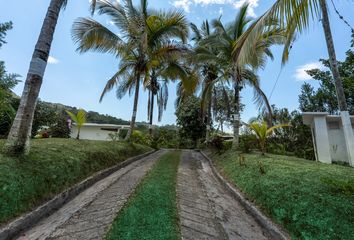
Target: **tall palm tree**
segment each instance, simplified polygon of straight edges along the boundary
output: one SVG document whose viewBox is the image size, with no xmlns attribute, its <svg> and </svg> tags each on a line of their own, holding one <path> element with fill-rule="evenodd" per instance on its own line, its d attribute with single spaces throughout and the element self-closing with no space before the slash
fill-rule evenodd
<svg viewBox="0 0 354 240">
<path fill-rule="evenodd" d="M 67 4 L 67 0 L 51 0 L 34 50 L 30 64 L 23 92 L 21 98 L 20 104 L 18 109 L 5 145 L 5 151 L 9 154 L 19 154 L 28 153 L 30 147 L 29 142 L 36 103 L 38 98 L 44 75 L 52 43 L 55 30 L 60 12 Z M 96 0 L 91 0 L 91 9 L 95 9 Z"/>
<path fill-rule="evenodd" d="M 205 48 L 198 48 L 198 59 L 215 63 L 222 69 L 223 73 L 221 77 L 226 79 L 230 79 L 234 89 L 233 120 L 233 129 L 234 137 L 233 146 L 237 149 L 239 142 L 240 116 L 240 93 L 246 84 L 250 86 L 254 89 L 254 100 L 260 107 L 263 106 L 271 113 L 271 108 L 266 96 L 260 87 L 260 82 L 258 77 L 255 73 L 256 69 L 264 67 L 268 57 L 274 58 L 270 49 L 271 45 L 283 43 L 284 39 L 283 32 L 279 27 L 270 28 L 270 26 L 276 25 L 277 21 L 268 21 L 254 42 L 253 47 L 248 49 L 247 53 L 243 54 L 248 57 L 242 61 L 234 57 L 234 47 L 240 40 L 244 33 L 246 33 L 251 25 L 252 19 L 247 17 L 248 4 L 244 4 L 238 13 L 234 21 L 225 26 L 220 19 L 213 20 L 214 34 L 203 41 L 203 45 L 216 47 L 218 54 L 211 54 L 209 50 Z"/>
<path fill-rule="evenodd" d="M 247 53 L 247 49 L 251 48 L 255 40 L 269 20 L 275 18 L 279 20 L 280 26 L 286 28 L 286 34 L 287 38 L 284 47 L 283 56 L 282 60 L 283 64 L 287 62 L 289 55 L 289 51 L 296 35 L 301 33 L 308 28 L 311 19 L 319 18 L 322 22 L 327 45 L 331 69 L 336 88 L 339 108 L 342 111 L 347 111 L 347 106 L 341 79 L 339 73 L 334 46 L 328 15 L 328 10 L 326 0 L 298 0 L 294 1 L 286 0 L 277 0 L 268 11 L 255 21 L 245 34 L 242 37 L 242 41 L 240 41 L 235 45 L 233 53 L 235 57 L 242 59 L 246 57 Z"/>
<path fill-rule="evenodd" d="M 134 91 L 135 93 L 132 118 L 127 136 L 128 140 L 134 130 L 141 82 L 146 86 L 150 79 L 150 72 L 154 63 L 150 58 L 152 52 L 159 53 L 158 57 L 162 58 L 177 51 L 171 44 L 168 44 L 168 40 L 175 38 L 185 42 L 188 35 L 188 29 L 185 17 L 181 12 L 173 11 L 166 12 L 162 11 L 157 12 L 147 9 L 147 0 L 142 0 L 139 8 L 134 6 L 132 0 L 126 0 L 123 6 L 117 2 L 113 3 L 106 0 L 97 0 L 96 5 L 97 14 L 109 16 L 114 24 L 120 32 L 121 36 L 113 32 L 95 20 L 87 18 L 81 18 L 74 23 L 72 34 L 75 41 L 79 44 L 78 51 L 85 52 L 90 50 L 113 54 L 120 59 L 119 70 L 107 83 L 101 96 L 101 100 L 107 92 L 118 86 L 117 96 L 122 97 L 125 93 Z"/>
<path fill-rule="evenodd" d="M 206 124 L 207 128 L 206 135 L 206 142 L 209 142 L 211 130 L 212 118 L 212 104 L 214 84 L 216 79 L 218 78 L 218 66 L 214 63 L 207 62 L 201 61 L 199 64 L 201 64 L 201 72 L 204 78 L 203 81 L 202 91 L 202 95 L 201 108 L 204 115 L 206 111 Z M 191 23 L 191 28 L 194 35 L 191 40 L 195 42 L 195 59 L 198 65 L 198 52 L 199 48 L 205 49 L 208 53 L 213 55 L 217 55 L 217 48 L 213 47 L 210 45 L 203 45 L 203 41 L 209 38 L 212 34 L 211 27 L 207 19 L 202 24 L 200 30 L 195 24 Z"/>
<path fill-rule="evenodd" d="M 341 78 L 339 73 L 335 50 L 328 15 L 327 0 L 298 0 L 294 1 L 286 0 L 277 0 L 266 13 L 259 18 L 250 28 L 248 32 L 243 36 L 241 41 L 234 47 L 234 56 L 240 58 L 245 58 L 247 51 L 243 51 L 242 49 L 251 48 L 253 43 L 266 23 L 270 19 L 276 18 L 280 21 L 280 25 L 286 29 L 287 39 L 284 46 L 283 57 L 283 64 L 288 60 L 289 54 L 289 50 L 297 33 L 301 34 L 309 26 L 310 20 L 316 18 L 321 19 L 326 41 L 329 56 L 330 68 L 333 76 L 339 108 L 341 112 L 341 116 L 343 124 L 344 134 L 349 155 L 349 161 L 351 166 L 354 166 L 354 134 L 352 130 L 346 99 Z"/>
</svg>

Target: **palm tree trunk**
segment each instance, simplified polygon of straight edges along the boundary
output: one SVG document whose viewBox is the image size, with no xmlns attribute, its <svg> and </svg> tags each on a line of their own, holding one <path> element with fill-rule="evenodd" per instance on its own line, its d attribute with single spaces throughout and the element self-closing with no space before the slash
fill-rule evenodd
<svg viewBox="0 0 354 240">
<path fill-rule="evenodd" d="M 150 119 L 149 126 L 149 132 L 150 136 L 152 136 L 153 126 L 153 116 L 154 106 L 154 102 L 155 96 L 153 92 L 151 92 L 150 110 L 150 114 L 149 121 Z"/>
<path fill-rule="evenodd" d="M 322 11 L 322 23 L 325 35 L 329 57 L 329 60 L 336 90 L 339 109 L 340 109 L 344 135 L 348 156 L 349 164 L 354 167 L 354 135 L 349 114 L 346 100 L 342 83 L 339 72 L 336 56 L 332 35 L 331 31 L 326 2 L 325 0 L 320 0 L 320 3 Z"/>
<path fill-rule="evenodd" d="M 209 142 L 211 133 L 211 123 L 212 113 L 211 115 L 212 107 L 212 102 L 211 97 L 208 102 L 208 106 L 207 121 L 206 125 L 207 129 L 206 134 L 206 142 Z"/>
<path fill-rule="evenodd" d="M 234 103 L 234 107 L 233 126 L 233 147 L 234 149 L 238 149 L 239 145 L 239 140 L 240 122 L 240 89 L 239 84 L 240 82 L 237 76 L 237 74 L 236 72 L 233 78 L 234 78 L 234 97 L 235 95 Z"/>
<path fill-rule="evenodd" d="M 138 73 L 137 76 L 136 82 L 135 95 L 134 100 L 133 111 L 132 118 L 130 123 L 130 127 L 126 136 L 126 139 L 124 140 L 128 140 L 130 139 L 132 134 L 134 130 L 136 120 L 137 110 L 139 96 L 140 84 L 140 73 Z"/>
<path fill-rule="evenodd" d="M 348 111 L 347 104 L 341 79 L 340 77 L 336 56 L 333 40 L 329 21 L 327 8 L 326 1 L 324 0 L 320 0 L 321 7 L 322 11 L 322 23 L 325 35 L 327 46 L 329 56 L 329 60 L 336 90 L 339 107 L 340 111 Z"/>
<path fill-rule="evenodd" d="M 60 11 L 65 0 L 51 0 L 46 16 L 43 23 L 39 37 L 34 50 L 21 99 L 19 107 L 8 137 L 5 147 L 5 151 L 9 154 L 21 154 L 29 152 L 29 142 L 34 114 L 36 105 L 43 79 L 44 73 L 46 68 L 52 42 Z"/>
</svg>

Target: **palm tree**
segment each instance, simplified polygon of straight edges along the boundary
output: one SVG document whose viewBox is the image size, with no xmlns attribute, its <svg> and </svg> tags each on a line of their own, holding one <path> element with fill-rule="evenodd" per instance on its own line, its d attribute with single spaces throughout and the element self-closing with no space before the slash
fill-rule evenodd
<svg viewBox="0 0 354 240">
<path fill-rule="evenodd" d="M 290 127 L 290 125 L 288 124 L 281 124 L 270 127 L 269 128 L 267 122 L 263 121 L 263 122 L 254 121 L 249 124 L 246 124 L 246 127 L 247 126 L 256 134 L 262 154 L 263 155 L 265 154 L 266 150 L 266 148 L 267 138 L 277 129 L 285 127 Z"/>
<path fill-rule="evenodd" d="M 75 122 L 78 129 L 77 135 L 76 139 L 80 140 L 80 132 L 82 127 L 86 122 L 86 111 L 82 109 L 79 109 L 78 113 L 76 115 L 73 113 L 69 111 L 66 111 L 67 113 L 74 122 Z"/>
<path fill-rule="evenodd" d="M 206 111 L 206 124 L 207 128 L 206 135 L 206 142 L 209 142 L 211 130 L 212 120 L 212 104 L 214 84 L 216 79 L 218 78 L 218 66 L 214 63 L 207 62 L 201 61 L 201 72 L 205 79 L 203 79 L 201 108 L 204 116 Z M 198 52 L 202 49 L 213 55 L 217 55 L 217 48 L 213 47 L 209 45 L 203 45 L 203 41 L 209 38 L 212 34 L 210 25 L 207 19 L 202 24 L 200 30 L 195 24 L 191 23 L 191 28 L 194 34 L 191 40 L 195 42 L 195 59 L 198 65 Z"/>
<path fill-rule="evenodd" d="M 130 93 L 135 92 L 132 118 L 129 131 L 126 138 L 129 139 L 135 126 L 140 86 L 142 80 L 146 87 L 150 79 L 150 72 L 155 63 L 150 57 L 154 51 L 160 59 L 179 50 L 167 41 L 174 37 L 185 43 L 188 33 L 187 24 L 184 15 L 180 12 L 172 11 L 166 12 L 162 11 L 158 12 L 148 10 L 146 0 L 142 0 L 139 9 L 133 5 L 132 0 L 126 0 L 123 6 L 117 2 L 113 3 L 106 0 L 97 0 L 96 7 L 98 14 L 109 16 L 114 24 L 120 31 L 121 37 L 93 19 L 81 18 L 74 23 L 72 32 L 73 38 L 79 45 L 78 51 L 83 52 L 91 50 L 106 53 L 111 53 L 120 59 L 119 70 L 107 83 L 102 93 L 100 101 L 104 97 L 106 93 L 117 86 L 117 94 L 118 98 L 122 97 L 128 92 Z"/>
<path fill-rule="evenodd" d="M 218 19 L 213 21 L 214 34 L 203 41 L 203 46 L 212 46 L 217 49 L 218 54 L 216 56 L 207 49 L 203 48 L 198 48 L 198 58 L 201 60 L 214 63 L 222 69 L 223 73 L 220 77 L 231 81 L 234 90 L 233 119 L 233 129 L 234 137 L 233 146 L 237 149 L 239 142 L 240 116 L 240 92 L 246 84 L 254 89 L 254 100 L 260 107 L 264 105 L 270 114 L 271 108 L 266 96 L 260 87 L 260 82 L 258 77 L 255 73 L 256 69 L 264 67 L 267 57 L 274 58 L 270 49 L 271 45 L 283 43 L 283 31 L 278 27 L 270 28 L 270 27 L 277 24 L 275 21 L 268 21 L 268 23 L 262 30 L 254 42 L 253 49 L 249 48 L 247 52 L 247 58 L 242 61 L 234 57 L 234 46 L 240 41 L 251 25 L 251 19 L 247 17 L 248 4 L 244 4 L 236 16 L 235 20 L 226 26 Z"/>
<path fill-rule="evenodd" d="M 282 62 L 284 65 L 287 61 L 289 56 L 289 51 L 297 33 L 301 33 L 308 28 L 311 19 L 317 18 L 321 19 L 325 35 L 328 51 L 331 69 L 334 79 L 337 94 L 339 109 L 342 111 L 347 111 L 347 106 L 341 79 L 339 73 L 330 25 L 326 0 L 299 0 L 295 1 L 283 0 L 277 0 L 268 11 L 255 21 L 249 29 L 242 37 L 242 41 L 240 41 L 235 45 L 233 53 L 235 57 L 242 59 L 246 57 L 247 53 L 247 49 L 251 48 L 261 31 L 270 19 L 277 18 L 280 22 L 280 26 L 286 28 L 286 34 L 287 38 L 284 47 Z"/>
<path fill-rule="evenodd" d="M 19 107 L 12 125 L 5 147 L 5 151 L 9 154 L 21 154 L 29 152 L 29 141 L 36 104 L 42 83 L 52 43 L 55 30 L 60 12 L 67 4 L 67 0 L 51 0 L 35 47 L 32 57 L 27 76 Z M 96 0 L 91 0 L 91 9 L 94 9 L 96 4 Z"/>
</svg>

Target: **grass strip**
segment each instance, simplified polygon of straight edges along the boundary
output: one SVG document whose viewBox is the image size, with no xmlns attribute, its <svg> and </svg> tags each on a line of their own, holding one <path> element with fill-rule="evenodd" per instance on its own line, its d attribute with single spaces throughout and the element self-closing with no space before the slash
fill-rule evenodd
<svg viewBox="0 0 354 240">
<path fill-rule="evenodd" d="M 31 141 L 31 151 L 29 155 L 19 158 L 9 157 L 5 156 L 0 153 L 0 225 L 36 207 L 45 201 L 50 199 L 56 195 L 91 175 L 96 172 L 112 166 L 123 161 L 127 158 L 141 154 L 150 150 L 150 148 L 138 145 L 128 144 L 130 143 L 93 141 L 66 139 L 39 139 Z M 4 140 L 0 140 L 0 148 L 1 150 L 5 142 Z"/>
<path fill-rule="evenodd" d="M 240 166 L 237 153 L 233 151 L 229 151 L 223 154 L 213 156 L 217 167 L 225 176 L 248 196 L 252 200 L 266 212 L 276 222 L 284 226 L 294 239 L 354 239 L 354 169 L 349 167 L 334 165 L 329 165 L 292 157 L 272 155 L 263 156 L 256 154 L 250 154 L 244 155 L 246 159 L 245 162 L 246 166 Z M 266 174 L 260 174 L 258 161 L 263 161 Z"/>
<path fill-rule="evenodd" d="M 177 172 L 180 159 L 180 152 L 175 151 L 166 154 L 161 157 L 150 172 L 138 186 L 134 194 L 116 218 L 109 232 L 106 237 L 107 240 L 122 239 L 128 240 L 133 239 L 144 239 L 165 240 L 180 239 L 179 220 L 176 199 L 176 184 Z"/>
</svg>

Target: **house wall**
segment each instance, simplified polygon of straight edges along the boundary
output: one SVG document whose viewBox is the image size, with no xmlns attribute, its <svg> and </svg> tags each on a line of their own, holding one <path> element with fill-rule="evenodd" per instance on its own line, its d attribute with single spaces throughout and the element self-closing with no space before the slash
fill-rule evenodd
<svg viewBox="0 0 354 240">
<path fill-rule="evenodd" d="M 109 141 L 111 140 L 109 136 L 110 133 L 114 133 L 114 131 L 111 131 L 101 130 L 101 127 L 97 126 L 84 126 L 81 128 L 80 135 L 80 139 L 93 140 Z M 77 128 L 74 124 L 74 126 L 72 126 L 71 136 L 72 138 L 76 138 L 77 134 Z"/>
<path fill-rule="evenodd" d="M 331 154 L 331 157 L 332 161 L 339 162 L 348 162 L 348 156 L 344 137 L 344 133 L 342 128 L 338 129 L 328 129 L 329 143 L 330 150 Z"/>
</svg>

